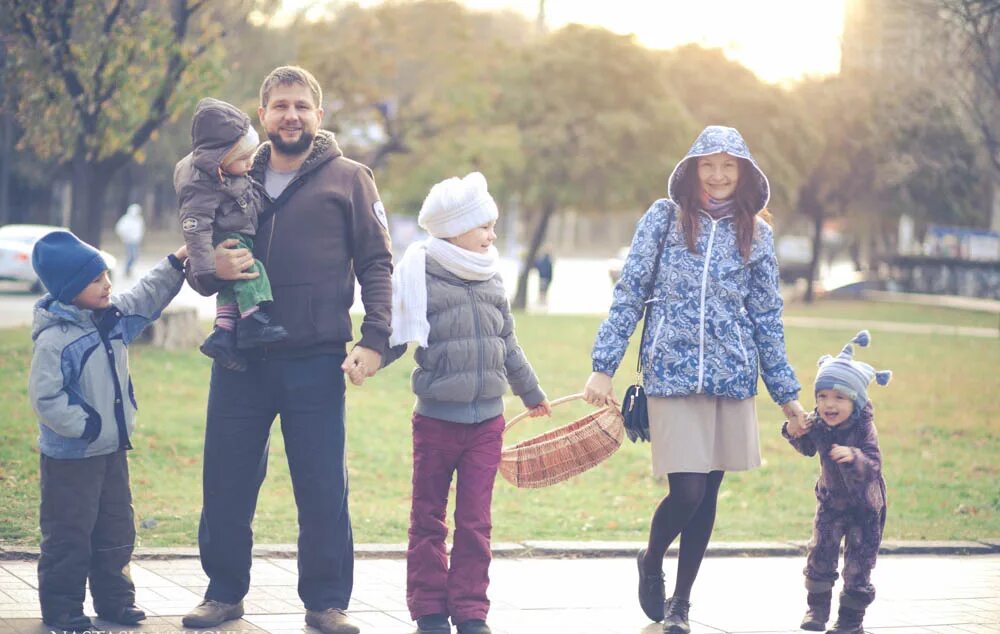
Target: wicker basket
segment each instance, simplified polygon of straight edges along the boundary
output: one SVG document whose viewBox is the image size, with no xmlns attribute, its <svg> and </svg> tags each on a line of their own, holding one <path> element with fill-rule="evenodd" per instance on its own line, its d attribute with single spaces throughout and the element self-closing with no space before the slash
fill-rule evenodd
<svg viewBox="0 0 1000 634">
<path fill-rule="evenodd" d="M 596 411 L 573 422 L 545 433 L 503 448 L 499 470 L 502 476 L 514 486 L 522 488 L 539 488 L 553 485 L 592 468 L 617 451 L 623 441 L 624 431 L 621 413 L 614 406 Z M 508 421 L 504 434 L 528 415 L 527 411 Z M 554 400 L 552 406 L 583 398 L 581 393 Z"/>
</svg>

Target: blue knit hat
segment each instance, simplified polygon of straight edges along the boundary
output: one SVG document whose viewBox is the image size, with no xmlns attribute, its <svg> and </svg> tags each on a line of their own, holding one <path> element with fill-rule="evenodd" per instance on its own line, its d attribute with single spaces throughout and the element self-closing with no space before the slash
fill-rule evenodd
<svg viewBox="0 0 1000 634">
<path fill-rule="evenodd" d="M 36 242 L 32 254 L 32 265 L 44 286 L 55 299 L 63 303 L 68 304 L 99 275 L 109 268 L 98 250 L 82 241 L 69 231 L 56 230 L 47 234 Z"/>
<path fill-rule="evenodd" d="M 867 387 L 874 380 L 880 385 L 888 385 L 893 373 L 889 370 L 877 371 L 870 365 L 853 359 L 854 350 L 852 344 L 857 344 L 862 347 L 867 347 L 871 339 L 870 334 L 866 329 L 856 335 L 842 350 L 837 356 L 824 355 L 818 360 L 819 369 L 815 382 L 814 393 L 824 389 L 832 389 L 843 393 L 852 399 L 859 411 L 868 403 Z"/>
</svg>

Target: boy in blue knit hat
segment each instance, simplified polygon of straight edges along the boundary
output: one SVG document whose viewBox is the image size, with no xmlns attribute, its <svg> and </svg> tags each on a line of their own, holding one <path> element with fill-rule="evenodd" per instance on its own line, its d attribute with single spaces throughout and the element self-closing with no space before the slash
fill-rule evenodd
<svg viewBox="0 0 1000 634">
<path fill-rule="evenodd" d="M 107 621 L 133 626 L 145 618 L 145 613 L 135 606 L 135 589 L 128 568 L 136 537 L 126 455 L 134 425 L 136 407 L 126 348 L 175 296 L 182 285 L 186 246 L 171 254 L 123 294 L 112 295 L 107 266 L 99 251 L 66 231 L 52 231 L 34 244 L 32 265 L 48 292 L 35 304 L 32 335 L 34 343 L 28 390 L 39 423 L 41 553 L 38 561 L 39 599 L 44 623 L 54 629 L 70 631 L 94 630 L 94 624 L 82 611 L 88 579 L 97 615 Z"/>
<path fill-rule="evenodd" d="M 866 389 L 873 380 L 885 386 L 891 378 L 891 371 L 876 372 L 872 366 L 853 359 L 853 343 L 865 348 L 871 340 L 868 331 L 862 331 L 835 357 L 821 356 L 814 390 L 817 405 L 804 427 L 794 420 L 786 421 L 781 432 L 795 449 L 807 457 L 819 454 L 822 472 L 814 488 L 818 503 L 814 522 L 813 535 L 807 550 L 807 564 L 804 570 L 808 609 L 800 627 L 806 630 L 823 631 L 829 617 L 833 586 L 838 576 L 837 567 L 841 541 L 845 540 L 843 573 L 844 585 L 840 598 L 837 621 L 828 634 L 863 634 L 862 620 L 866 609 L 876 595 L 869 578 L 879 549 L 886 516 L 886 490 L 876 429 L 873 420 L 873 408 Z"/>
</svg>

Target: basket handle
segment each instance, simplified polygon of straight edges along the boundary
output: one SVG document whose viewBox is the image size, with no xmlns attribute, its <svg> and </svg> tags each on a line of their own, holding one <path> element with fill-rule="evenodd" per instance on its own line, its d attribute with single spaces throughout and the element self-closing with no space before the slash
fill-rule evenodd
<svg viewBox="0 0 1000 634">
<path fill-rule="evenodd" d="M 550 406 L 554 408 L 559 405 L 576 400 L 582 400 L 585 394 L 581 393 L 576 393 L 556 399 L 550 402 Z M 529 415 L 530 410 L 526 410 L 508 421 L 502 433 L 505 434 L 516 424 L 520 422 Z"/>
</svg>

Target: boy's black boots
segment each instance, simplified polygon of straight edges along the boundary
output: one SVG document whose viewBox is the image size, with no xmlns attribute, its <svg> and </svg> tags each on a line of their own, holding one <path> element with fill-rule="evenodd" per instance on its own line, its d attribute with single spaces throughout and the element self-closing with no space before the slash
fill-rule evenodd
<svg viewBox="0 0 1000 634">
<path fill-rule="evenodd" d="M 838 612 L 838 618 L 832 628 L 827 630 L 827 634 L 864 634 L 862 623 L 865 612 L 865 608 L 857 609 L 840 605 Z"/>
<path fill-rule="evenodd" d="M 248 316 L 240 319 L 237 323 L 237 347 L 242 350 L 280 341 L 289 336 L 285 328 L 271 321 L 270 317 L 261 309 Z"/>
<path fill-rule="evenodd" d="M 67 614 L 52 618 L 44 617 L 43 622 L 52 628 L 69 632 L 80 632 L 93 631 L 96 629 L 91 619 L 83 614 L 82 608 Z"/>
<path fill-rule="evenodd" d="M 808 609 L 804 617 L 800 626 L 802 630 L 816 631 L 820 632 L 824 631 L 830 615 L 832 596 L 832 590 L 824 592 L 808 592 L 807 599 Z"/>
</svg>

